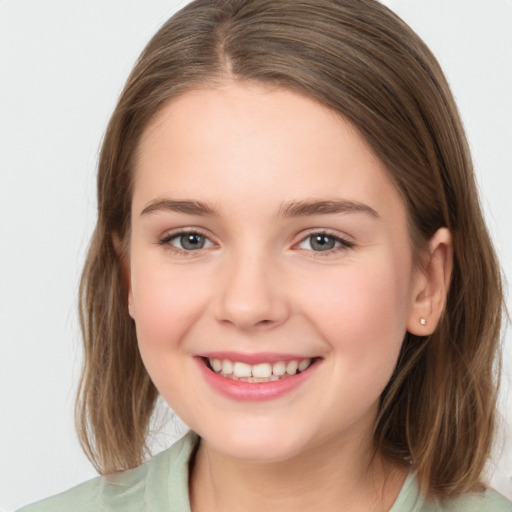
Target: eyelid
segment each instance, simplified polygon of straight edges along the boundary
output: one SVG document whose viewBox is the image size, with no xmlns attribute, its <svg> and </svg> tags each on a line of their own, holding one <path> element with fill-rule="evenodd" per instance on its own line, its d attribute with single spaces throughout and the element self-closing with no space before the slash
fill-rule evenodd
<svg viewBox="0 0 512 512">
<path fill-rule="evenodd" d="M 175 253 L 191 256 L 204 250 L 207 250 L 214 246 L 219 245 L 213 241 L 211 236 L 205 232 L 202 228 L 194 227 L 183 227 L 182 228 L 178 228 L 166 232 L 162 235 L 157 237 L 157 244 L 163 246 L 165 249 Z M 201 248 L 194 250 L 188 250 L 182 249 L 171 244 L 170 242 L 175 239 L 186 234 L 196 234 L 201 236 L 208 240 L 211 244 L 209 247 Z"/>
<path fill-rule="evenodd" d="M 294 244 L 294 247 L 298 246 L 311 237 L 317 235 L 322 235 L 327 236 L 335 240 L 339 245 L 334 247 L 334 248 L 323 251 L 315 251 L 312 249 L 303 249 L 299 248 L 299 250 L 303 250 L 313 254 L 315 257 L 320 256 L 326 256 L 335 253 L 345 251 L 352 248 L 356 245 L 349 237 L 328 229 L 312 229 L 306 233 L 301 234 L 300 240 Z"/>
<path fill-rule="evenodd" d="M 157 237 L 157 244 L 172 252 L 189 256 L 195 255 L 218 245 L 212 238 L 213 237 L 203 229 L 198 227 L 191 226 L 178 228 L 166 232 L 162 235 Z M 297 248 L 312 254 L 315 257 L 320 256 L 327 256 L 336 253 L 342 252 L 352 248 L 356 245 L 349 237 L 333 230 L 317 228 L 309 230 L 305 233 L 302 233 L 300 239 L 293 244 L 292 248 Z M 207 247 L 191 250 L 182 249 L 171 244 L 171 241 L 181 236 L 193 233 L 206 238 L 211 245 Z M 324 235 L 334 239 L 339 244 L 333 248 L 323 251 L 316 251 L 312 249 L 302 249 L 297 247 L 309 238 L 315 235 Z"/>
</svg>

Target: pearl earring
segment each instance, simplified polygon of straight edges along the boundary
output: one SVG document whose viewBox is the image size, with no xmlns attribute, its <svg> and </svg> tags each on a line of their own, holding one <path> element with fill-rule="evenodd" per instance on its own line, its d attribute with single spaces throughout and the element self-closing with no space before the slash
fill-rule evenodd
<svg viewBox="0 0 512 512">
<path fill-rule="evenodd" d="M 427 322 L 426 318 L 422 317 L 421 317 L 419 321 L 421 325 L 425 326 L 427 323 Z"/>
</svg>

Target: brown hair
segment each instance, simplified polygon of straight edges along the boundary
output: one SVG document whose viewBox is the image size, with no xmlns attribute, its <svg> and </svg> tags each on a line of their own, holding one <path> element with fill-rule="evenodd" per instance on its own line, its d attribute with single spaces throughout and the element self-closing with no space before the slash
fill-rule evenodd
<svg viewBox="0 0 512 512">
<path fill-rule="evenodd" d="M 436 59 L 421 40 L 403 21 L 375 0 L 195 0 L 167 21 L 146 47 L 129 78 L 110 121 L 100 157 L 98 181 L 98 219 L 81 281 L 81 320 L 85 349 L 85 362 L 77 405 L 77 425 L 84 449 L 101 474 L 136 466 L 147 455 L 147 430 L 157 394 L 138 353 L 134 324 L 129 316 L 120 263 L 113 244 L 114 235 L 125 241 L 129 234 L 133 162 L 140 137 L 156 112 L 169 100 L 197 86 L 232 79 L 279 85 L 317 100 L 352 122 L 388 169 L 408 208 L 413 242 L 420 250 L 439 227 L 447 226 L 453 235 L 454 268 L 444 316 L 434 333 L 426 338 L 406 334 L 396 370 L 383 394 L 375 436 L 376 445 L 387 458 L 401 465 L 414 464 L 424 493 L 442 498 L 472 489 L 478 482 L 492 443 L 497 388 L 502 294 L 498 264 L 481 214 L 467 142 L 451 92 Z"/>
</svg>

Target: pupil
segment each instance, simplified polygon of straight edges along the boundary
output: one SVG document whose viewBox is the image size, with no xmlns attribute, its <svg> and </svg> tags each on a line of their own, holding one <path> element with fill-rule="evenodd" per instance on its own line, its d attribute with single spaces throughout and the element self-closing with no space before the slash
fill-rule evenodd
<svg viewBox="0 0 512 512">
<path fill-rule="evenodd" d="M 320 251 L 324 251 L 329 250 L 334 248 L 335 244 L 335 240 L 331 237 L 327 235 L 314 235 L 311 240 L 311 247 L 315 250 Z"/>
<path fill-rule="evenodd" d="M 180 242 L 183 248 L 189 250 L 199 249 L 203 247 L 205 242 L 202 235 L 191 233 L 193 234 L 185 234 L 180 237 Z"/>
</svg>

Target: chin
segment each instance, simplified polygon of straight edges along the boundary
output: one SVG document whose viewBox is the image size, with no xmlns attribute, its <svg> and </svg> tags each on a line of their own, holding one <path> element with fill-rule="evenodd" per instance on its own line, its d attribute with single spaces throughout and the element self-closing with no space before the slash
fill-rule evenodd
<svg viewBox="0 0 512 512">
<path fill-rule="evenodd" d="M 213 449 L 227 457 L 244 462 L 261 464 L 282 462 L 296 457 L 309 448 L 309 444 L 297 436 L 290 436 L 290 429 L 283 429 L 276 426 L 264 429 L 256 425 L 249 428 L 225 429 L 216 432 L 206 431 L 202 434 L 197 432 Z"/>
</svg>

